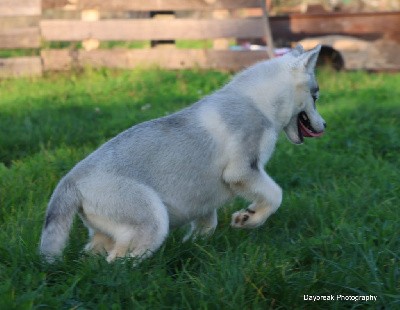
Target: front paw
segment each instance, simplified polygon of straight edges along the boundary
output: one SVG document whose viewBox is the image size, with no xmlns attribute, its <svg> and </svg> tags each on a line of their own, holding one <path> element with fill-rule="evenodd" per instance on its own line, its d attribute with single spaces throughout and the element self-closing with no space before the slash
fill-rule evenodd
<svg viewBox="0 0 400 310">
<path fill-rule="evenodd" d="M 231 226 L 235 228 L 254 228 L 259 226 L 263 223 L 258 220 L 258 219 L 255 211 L 248 208 L 235 212 L 232 216 Z"/>
</svg>

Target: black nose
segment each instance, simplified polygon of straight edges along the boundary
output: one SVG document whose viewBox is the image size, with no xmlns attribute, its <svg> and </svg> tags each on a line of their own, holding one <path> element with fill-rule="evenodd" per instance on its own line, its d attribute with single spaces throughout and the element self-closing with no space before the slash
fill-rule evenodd
<svg viewBox="0 0 400 310">
<path fill-rule="evenodd" d="M 327 125 L 325 121 L 323 124 L 324 128 L 327 128 Z"/>
</svg>

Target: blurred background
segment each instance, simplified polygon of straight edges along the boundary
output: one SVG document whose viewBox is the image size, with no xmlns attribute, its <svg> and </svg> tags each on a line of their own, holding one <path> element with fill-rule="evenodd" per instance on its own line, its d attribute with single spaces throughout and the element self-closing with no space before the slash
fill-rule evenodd
<svg viewBox="0 0 400 310">
<path fill-rule="evenodd" d="M 291 1 L 269 0 L 193 0 L 189 1 L 169 0 L 130 1 L 116 0 L 111 1 L 89 0 L 24 0 L 18 1 L 0 0 L 0 77 L 31 75 L 41 75 L 45 72 L 75 69 L 87 66 L 117 68 L 133 68 L 139 65 L 154 65 L 171 69 L 179 69 L 195 67 L 230 70 L 238 70 L 264 58 L 282 55 L 297 43 L 301 43 L 307 49 L 319 44 L 323 45 L 320 62 L 339 70 L 363 69 L 377 71 L 397 71 L 400 67 L 399 45 L 400 39 L 400 0 L 295 0 Z"/>
</svg>

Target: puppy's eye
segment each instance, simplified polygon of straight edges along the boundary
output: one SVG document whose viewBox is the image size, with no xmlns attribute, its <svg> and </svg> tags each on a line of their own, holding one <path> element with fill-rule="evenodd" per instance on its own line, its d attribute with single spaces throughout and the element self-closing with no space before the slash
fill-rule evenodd
<svg viewBox="0 0 400 310">
<path fill-rule="evenodd" d="M 313 101 L 316 102 L 318 98 L 318 96 L 316 95 L 312 95 Z"/>
</svg>

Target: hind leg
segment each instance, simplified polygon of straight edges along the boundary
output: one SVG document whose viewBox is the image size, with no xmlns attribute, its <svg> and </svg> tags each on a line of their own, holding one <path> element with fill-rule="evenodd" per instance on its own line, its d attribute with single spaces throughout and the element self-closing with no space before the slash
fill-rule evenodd
<svg viewBox="0 0 400 310">
<path fill-rule="evenodd" d="M 167 210 L 155 191 L 148 187 L 133 180 L 132 179 L 115 179 L 103 189 L 98 191 L 96 196 L 91 199 L 87 199 L 87 204 L 83 206 L 86 220 L 95 231 L 103 232 L 103 236 L 97 235 L 98 244 L 105 245 L 112 245 L 112 247 L 106 249 L 108 253 L 107 261 L 111 262 L 117 258 L 128 256 L 142 259 L 149 256 L 159 248 L 167 236 L 169 227 L 169 220 Z M 111 241 L 104 237 L 104 235 L 108 236 Z"/>
<path fill-rule="evenodd" d="M 110 252 L 114 247 L 115 243 L 112 238 L 103 233 L 99 231 L 96 231 L 91 233 L 91 238 L 90 242 L 86 245 L 84 250 L 87 252 L 90 252 L 94 254 L 106 254 Z"/>
<path fill-rule="evenodd" d="M 168 222 L 164 223 L 167 225 L 160 225 L 160 223 L 154 222 L 146 222 L 148 223 L 134 225 L 120 224 L 122 223 L 117 224 L 113 230 L 113 238 L 115 241 L 114 245 L 107 257 L 107 261 L 111 262 L 118 258 L 129 256 L 130 257 L 137 258 L 141 260 L 150 256 L 161 246 L 166 237 L 168 231 Z"/>
<path fill-rule="evenodd" d="M 161 246 L 167 235 L 168 231 L 168 217 L 150 217 L 142 223 L 125 223 L 107 219 L 103 217 L 95 215 L 91 215 L 89 219 L 93 226 L 97 227 L 106 232 L 106 234 L 100 233 L 95 233 L 90 244 L 93 249 L 98 249 L 98 248 L 106 250 L 108 254 L 107 261 L 111 262 L 118 258 L 126 257 L 127 256 L 142 259 L 149 257 L 153 253 Z"/>
</svg>

